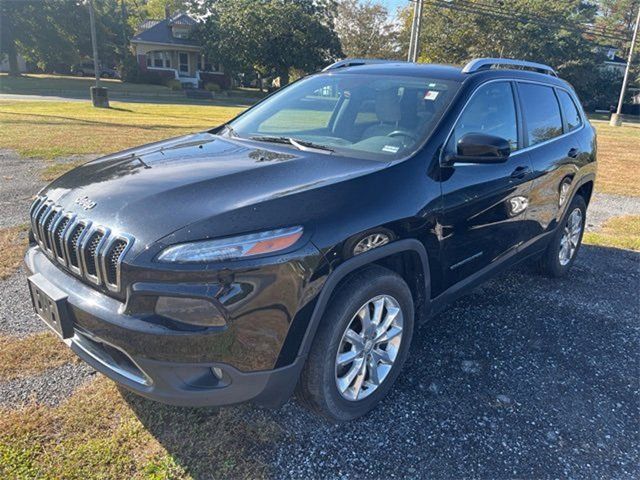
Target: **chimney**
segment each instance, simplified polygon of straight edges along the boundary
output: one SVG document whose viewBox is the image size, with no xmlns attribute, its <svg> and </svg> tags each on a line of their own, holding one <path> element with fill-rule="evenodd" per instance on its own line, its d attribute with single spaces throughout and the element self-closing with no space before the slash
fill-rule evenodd
<svg viewBox="0 0 640 480">
<path fill-rule="evenodd" d="M 164 9 L 165 13 L 165 19 L 168 20 L 170 19 L 170 9 L 169 5 L 165 5 Z"/>
</svg>

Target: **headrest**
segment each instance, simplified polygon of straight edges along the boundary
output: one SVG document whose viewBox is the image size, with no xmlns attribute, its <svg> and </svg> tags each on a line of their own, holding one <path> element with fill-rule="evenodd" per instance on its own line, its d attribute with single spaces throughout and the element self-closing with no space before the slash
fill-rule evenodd
<svg viewBox="0 0 640 480">
<path fill-rule="evenodd" d="M 396 88 L 389 88 L 391 89 L 380 90 L 376 91 L 375 104 L 376 115 L 380 122 L 389 123 L 396 123 L 400 121 L 401 116 L 400 97 L 398 97 Z"/>
</svg>

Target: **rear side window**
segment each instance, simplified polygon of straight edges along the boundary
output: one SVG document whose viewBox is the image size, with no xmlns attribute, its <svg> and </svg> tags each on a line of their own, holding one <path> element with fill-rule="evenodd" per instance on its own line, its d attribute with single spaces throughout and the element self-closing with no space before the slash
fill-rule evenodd
<svg viewBox="0 0 640 480">
<path fill-rule="evenodd" d="M 557 90 L 558 97 L 562 106 L 563 112 L 566 118 L 567 126 L 567 131 L 571 131 L 576 129 L 580 127 L 582 123 L 581 117 L 579 111 L 570 95 L 566 91 L 562 90 Z"/>
<path fill-rule="evenodd" d="M 541 85 L 526 83 L 519 83 L 518 87 L 523 108 L 524 118 L 530 146 L 552 139 L 562 134 L 562 123 L 559 105 L 553 90 L 551 87 Z"/>
<path fill-rule="evenodd" d="M 462 114 L 455 127 L 448 150 L 454 152 L 458 141 L 463 135 L 470 133 L 483 133 L 500 137 L 509 141 L 512 152 L 518 148 L 518 142 L 516 112 L 511 84 L 507 82 L 493 82 L 479 88 L 473 95 Z"/>
</svg>

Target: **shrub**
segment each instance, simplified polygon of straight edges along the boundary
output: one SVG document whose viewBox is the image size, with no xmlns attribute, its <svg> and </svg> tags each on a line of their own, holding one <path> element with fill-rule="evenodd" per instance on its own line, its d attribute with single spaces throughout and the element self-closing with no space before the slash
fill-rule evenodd
<svg viewBox="0 0 640 480">
<path fill-rule="evenodd" d="M 211 92 L 218 93 L 221 91 L 221 88 L 219 84 L 211 82 L 209 82 L 205 84 L 205 88 L 206 90 Z"/>
<path fill-rule="evenodd" d="M 178 91 L 182 89 L 182 86 L 179 80 L 175 79 L 168 79 L 165 84 L 170 90 L 174 91 Z"/>
</svg>

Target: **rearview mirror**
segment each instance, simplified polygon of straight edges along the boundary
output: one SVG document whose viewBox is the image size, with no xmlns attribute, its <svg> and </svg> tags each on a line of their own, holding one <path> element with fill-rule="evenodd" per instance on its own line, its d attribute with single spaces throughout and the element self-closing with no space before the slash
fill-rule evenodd
<svg viewBox="0 0 640 480">
<path fill-rule="evenodd" d="M 456 163 L 501 163 L 506 161 L 510 154 L 511 149 L 509 141 L 501 137 L 479 133 L 467 133 L 458 140 L 456 147 L 456 154 L 448 155 L 446 159 L 449 165 Z"/>
</svg>

